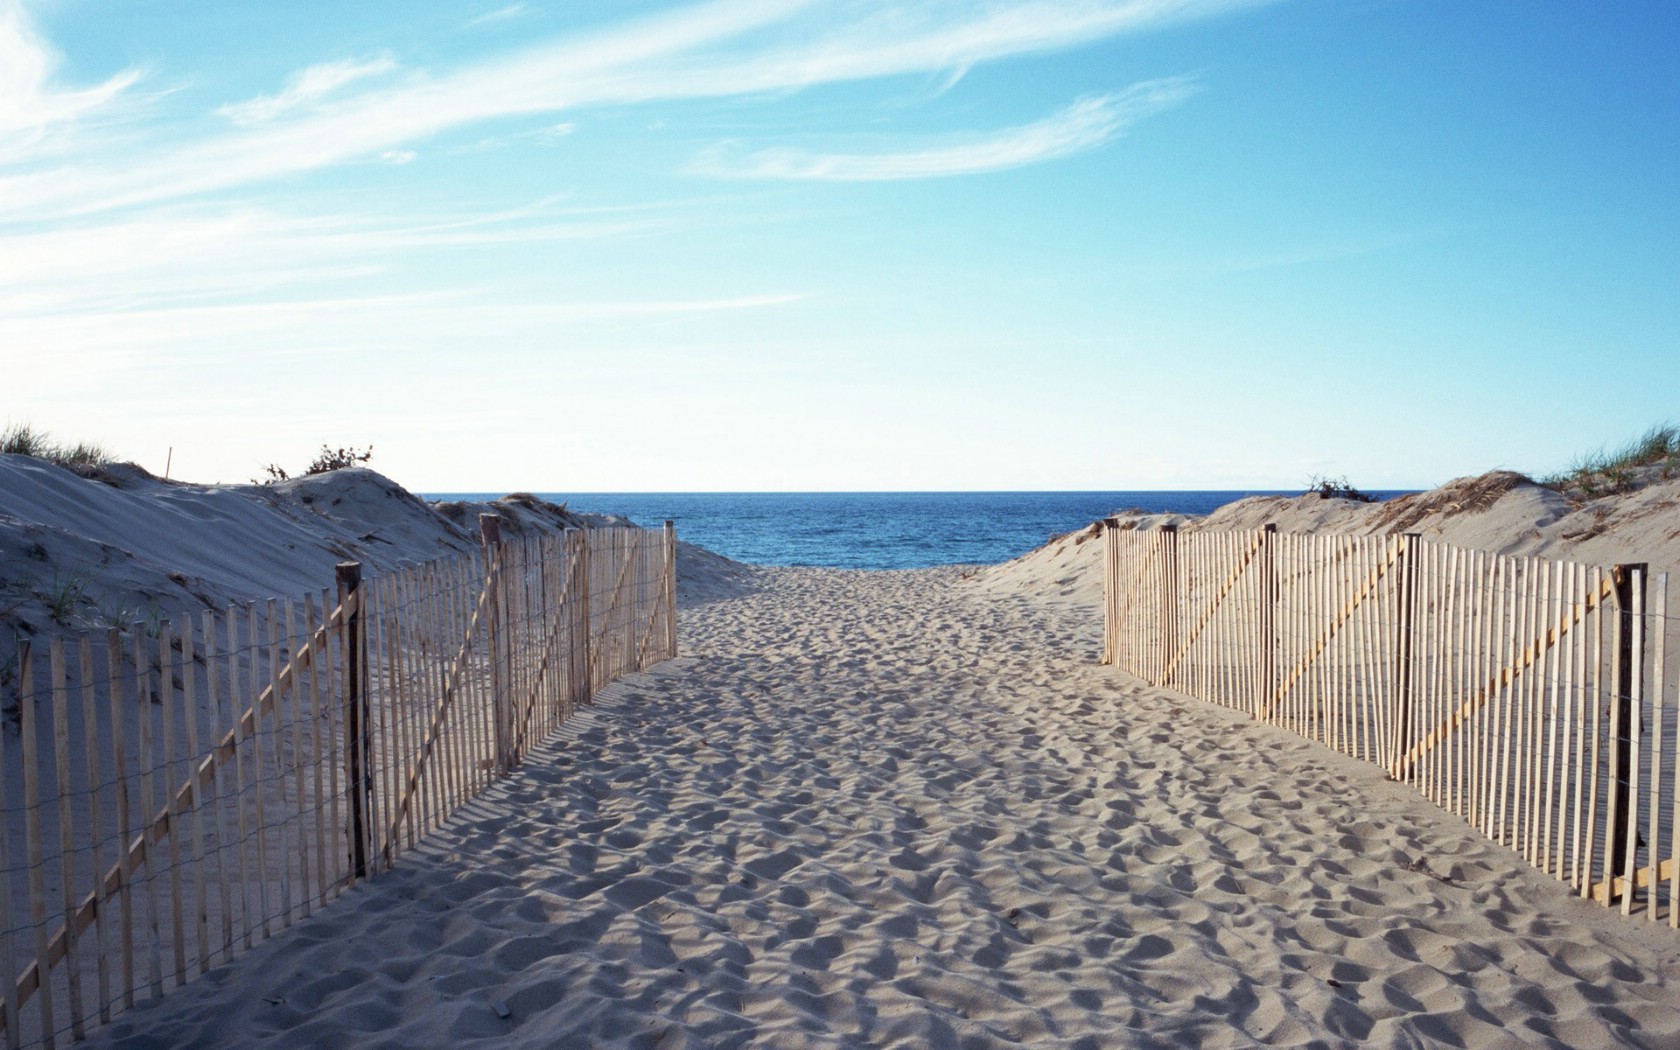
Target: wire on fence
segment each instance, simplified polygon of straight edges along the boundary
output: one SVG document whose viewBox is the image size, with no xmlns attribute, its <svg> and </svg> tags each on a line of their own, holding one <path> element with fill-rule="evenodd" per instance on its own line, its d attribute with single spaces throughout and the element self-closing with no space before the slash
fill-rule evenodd
<svg viewBox="0 0 1680 1050">
<path fill-rule="evenodd" d="M 607 528 L 507 539 L 493 516 L 485 516 L 482 550 L 366 578 L 354 562 L 341 566 L 335 586 L 297 599 L 271 600 L 104 631 L 20 642 L 7 726 L 0 734 L 0 1020 L 8 1047 L 54 1044 L 147 999 L 163 995 L 331 903 L 356 881 L 383 873 L 485 787 L 520 764 L 532 746 L 615 679 L 676 655 L 674 529 Z"/>
<path fill-rule="evenodd" d="M 1374 764 L 1590 899 L 1680 927 L 1680 793 L 1674 756 L 1680 735 L 1680 687 L 1670 653 L 1680 642 L 1680 621 L 1670 612 L 1666 573 L 1652 577 L 1644 564 L 1598 567 L 1473 551 L 1425 541 L 1419 536 L 1280 535 L 1274 528 L 1242 533 L 1135 530 L 1112 518 L 1105 523 L 1105 661 L 1149 682 L 1238 710 Z"/>
</svg>

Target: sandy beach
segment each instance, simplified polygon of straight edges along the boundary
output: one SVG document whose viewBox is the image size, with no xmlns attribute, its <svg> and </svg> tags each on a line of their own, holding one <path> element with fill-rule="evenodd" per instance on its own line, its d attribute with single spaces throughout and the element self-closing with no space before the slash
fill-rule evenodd
<svg viewBox="0 0 1680 1050">
<path fill-rule="evenodd" d="M 977 586 L 950 568 L 897 573 L 765 568 L 744 593 L 684 604 L 681 659 L 623 681 L 390 874 L 360 886 L 304 924 L 172 995 L 122 1015 L 87 1042 L 92 1047 L 907 1047 L 1070 1046 L 1674 1046 L 1680 1039 L 1680 939 L 1589 905 L 1374 770 L 1287 734 L 1139 683 L 1097 663 L 1101 616 L 1082 593 L 1053 599 Z"/>
<path fill-rule="evenodd" d="M 0 1 L 0 1050 L 925 1050 L 1194 1048 L 1680 1050 L 1680 103 L 1680 3 L 1302 3 L 1288 0 L 744 0 L 168 5 Z"/>
</svg>

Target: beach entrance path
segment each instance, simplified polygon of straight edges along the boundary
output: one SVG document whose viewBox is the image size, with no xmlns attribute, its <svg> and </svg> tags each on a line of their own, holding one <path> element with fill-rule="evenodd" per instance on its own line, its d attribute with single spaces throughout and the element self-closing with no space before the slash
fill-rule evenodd
<svg viewBox="0 0 1680 1050">
<path fill-rule="evenodd" d="M 1376 771 L 1282 732 L 1132 681 L 1096 663 L 1101 617 L 1094 608 L 977 594 L 953 569 L 885 573 L 764 569 L 757 592 L 684 609 L 681 659 L 623 681 L 400 865 L 284 935 L 159 1002 L 124 1014 L 91 1042 L 134 1047 L 846 1047 L 1428 1045 L 1673 1046 L 1680 1041 L 1680 938 L 1589 906 Z"/>
</svg>

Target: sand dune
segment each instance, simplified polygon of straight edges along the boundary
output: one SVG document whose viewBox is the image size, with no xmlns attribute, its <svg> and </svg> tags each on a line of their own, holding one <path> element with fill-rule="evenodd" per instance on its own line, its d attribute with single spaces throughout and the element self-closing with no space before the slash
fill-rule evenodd
<svg viewBox="0 0 1680 1050">
<path fill-rule="evenodd" d="M 33 457 L 0 453 L 0 665 L 11 655 L 14 633 L 27 636 L 166 619 L 189 612 L 330 587 L 337 561 L 359 560 L 370 574 L 479 547 L 478 514 L 497 513 L 509 538 L 624 522 L 621 518 L 579 514 L 522 493 L 483 503 L 427 503 L 373 470 L 347 469 L 271 485 L 199 485 L 161 480 L 129 464 L 97 469 L 88 478 Z M 693 599 L 740 592 L 742 566 L 681 541 L 677 555 L 686 597 Z"/>
<path fill-rule="evenodd" d="M 1680 1046 L 1680 938 L 1591 906 L 1376 771 L 1293 736 L 1128 679 L 1098 664 L 1101 543 L 1086 529 L 1001 567 L 890 573 L 750 568 L 685 545 L 679 554 L 684 658 L 622 682 L 392 872 L 190 986 L 120 1016 L 89 1045 L 134 1047 L 775 1046 Z M 181 486 L 121 468 L 93 481 L 20 457 L 0 456 L 0 619 L 25 633 L 55 629 L 47 608 L 55 573 L 87 571 L 68 625 L 100 625 L 122 610 L 194 608 L 322 585 L 344 556 L 381 568 L 473 546 L 476 513 L 494 508 L 516 533 L 579 523 L 562 509 L 520 496 L 483 506 L 428 506 L 380 476 L 357 470 L 275 486 Z M 1669 513 L 1680 489 L 1656 484 L 1635 499 L 1578 507 L 1521 484 L 1467 482 L 1382 508 L 1315 499 L 1240 503 L 1184 528 L 1410 528 L 1452 542 L 1599 560 L 1679 561 Z"/>
<path fill-rule="evenodd" d="M 1575 499 L 1508 471 L 1455 480 L 1435 489 L 1378 504 L 1309 495 L 1294 497 L 1254 497 L 1233 502 L 1204 517 L 1119 510 L 1118 516 L 1127 527 L 1150 530 L 1170 523 L 1186 531 L 1237 531 L 1258 529 L 1269 523 L 1285 533 L 1331 532 L 1361 535 L 1419 532 L 1425 539 L 1470 549 L 1603 565 L 1631 562 L 1647 562 L 1652 572 L 1680 572 L 1680 479 L 1658 479 L 1634 491 L 1587 500 Z M 977 571 L 975 584 L 989 593 L 1022 593 L 1065 602 L 1101 602 L 1102 546 L 1098 524 L 1060 537 L 1016 560 Z"/>
<path fill-rule="evenodd" d="M 686 657 L 626 681 L 391 874 L 185 990 L 120 1017 L 89 1045 L 137 1047 L 584 1047 L 1395 1046 L 1673 1046 L 1680 1041 L 1680 944 L 1670 931 L 1608 917 L 1372 770 L 1296 738 L 1125 679 L 1096 664 L 1098 619 L 1086 604 L 985 593 L 949 570 L 893 573 L 757 569 L 757 594 L 687 605 L 682 622 Z"/>
</svg>

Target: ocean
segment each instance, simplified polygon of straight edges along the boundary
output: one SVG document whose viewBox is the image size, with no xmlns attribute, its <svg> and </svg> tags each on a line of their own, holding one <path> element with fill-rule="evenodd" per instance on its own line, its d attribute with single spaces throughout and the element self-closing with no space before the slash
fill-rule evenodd
<svg viewBox="0 0 1680 1050">
<path fill-rule="evenodd" d="M 1295 492 L 1205 491 L 865 493 L 537 493 L 542 497 L 580 511 L 623 515 L 646 527 L 674 520 L 679 537 L 736 560 L 764 565 L 891 569 L 1002 562 L 1032 550 L 1055 535 L 1070 532 L 1124 508 L 1202 514 L 1244 496 L 1268 494 L 1299 495 Z M 500 493 L 430 493 L 428 499 L 491 499 Z"/>
</svg>

